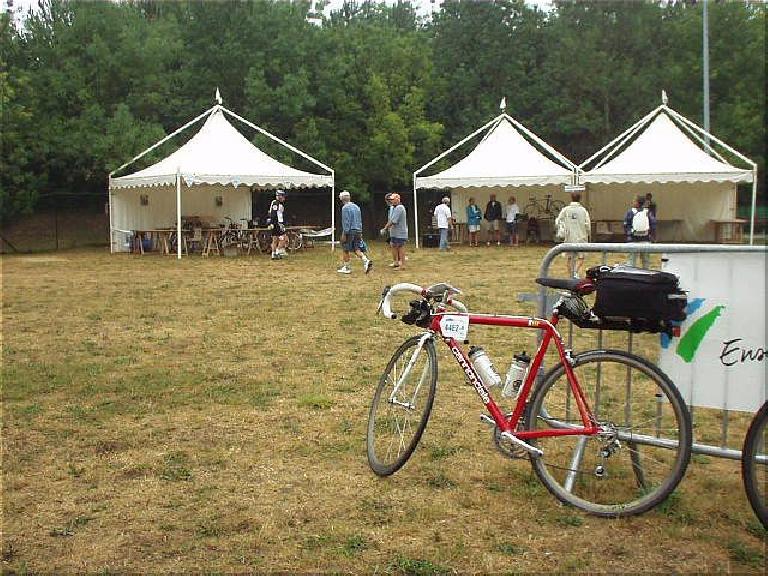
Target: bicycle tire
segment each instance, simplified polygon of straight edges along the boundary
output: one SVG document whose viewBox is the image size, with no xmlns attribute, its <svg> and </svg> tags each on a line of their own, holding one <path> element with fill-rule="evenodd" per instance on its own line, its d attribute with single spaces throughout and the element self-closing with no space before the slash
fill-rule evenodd
<svg viewBox="0 0 768 576">
<path fill-rule="evenodd" d="M 594 515 L 604 517 L 621 517 L 642 514 L 662 502 L 678 486 L 691 459 L 692 429 L 690 414 L 679 392 L 668 377 L 659 368 L 642 358 L 619 350 L 593 350 L 574 356 L 572 367 L 597 423 L 605 426 L 612 432 L 606 435 L 580 436 L 571 435 L 542 438 L 530 442 L 544 451 L 543 457 L 531 459 L 535 472 L 551 493 L 561 501 Z M 582 425 L 562 362 L 548 372 L 533 394 L 526 422 L 527 429 L 565 428 Z"/>
<path fill-rule="evenodd" d="M 754 417 L 746 434 L 742 452 L 742 474 L 745 490 L 750 504 L 756 515 L 764 527 L 768 529 L 768 505 L 766 501 L 766 492 L 768 484 L 767 464 L 758 462 L 758 456 L 767 457 L 768 440 L 765 436 L 768 432 L 768 402 L 765 402 Z"/>
<path fill-rule="evenodd" d="M 429 337 L 421 348 L 417 348 L 423 334 L 408 339 L 396 350 L 381 376 L 370 408 L 367 432 L 367 455 L 370 468 L 379 476 L 388 476 L 400 469 L 409 459 L 421 438 L 426 427 L 434 401 L 437 379 L 437 358 L 433 339 Z M 390 398 L 394 386 L 412 359 L 413 352 L 417 354 L 410 371 L 405 374 L 406 378 L 400 385 L 399 404 L 393 403 Z M 410 395 L 406 406 L 402 399 Z M 409 414 L 419 417 L 410 419 Z"/>
<path fill-rule="evenodd" d="M 554 219 L 560 214 L 561 210 L 565 207 L 565 203 L 561 201 L 557 200 L 552 200 L 549 205 L 549 212 L 550 216 Z"/>
</svg>

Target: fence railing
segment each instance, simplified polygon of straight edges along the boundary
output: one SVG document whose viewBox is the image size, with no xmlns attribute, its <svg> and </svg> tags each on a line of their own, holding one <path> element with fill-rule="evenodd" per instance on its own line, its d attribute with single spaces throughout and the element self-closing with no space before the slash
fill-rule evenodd
<svg viewBox="0 0 768 576">
<path fill-rule="evenodd" d="M 702 244 L 664 244 L 642 243 L 589 243 L 583 244 L 563 243 L 554 247 L 545 255 L 540 267 L 539 276 L 545 277 L 550 275 L 550 266 L 558 255 L 576 252 L 602 254 L 601 264 L 608 264 L 609 254 L 691 254 L 716 253 L 721 254 L 768 253 L 768 246 Z M 721 418 L 720 445 L 714 445 L 694 442 L 692 452 L 730 459 L 741 459 L 741 451 L 728 447 L 728 438 L 730 411 L 723 406 Z M 539 308 L 538 312 L 540 317 L 547 317 L 551 310 L 553 299 L 548 296 L 548 288 L 540 287 L 537 300 Z M 573 324 L 570 324 L 566 340 L 572 345 L 574 335 Z M 628 333 L 627 342 L 627 350 L 632 352 L 633 338 L 632 333 Z M 603 335 L 599 330 L 597 337 L 597 348 L 602 347 Z M 695 407 L 689 406 L 695 423 Z M 759 298 L 766 298 L 762 293 Z"/>
</svg>

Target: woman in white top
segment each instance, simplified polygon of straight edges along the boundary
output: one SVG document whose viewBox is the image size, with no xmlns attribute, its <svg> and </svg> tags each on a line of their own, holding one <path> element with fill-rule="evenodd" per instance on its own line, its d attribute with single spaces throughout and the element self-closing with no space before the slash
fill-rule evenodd
<svg viewBox="0 0 768 576">
<path fill-rule="evenodd" d="M 520 212 L 519 206 L 517 205 L 515 196 L 510 196 L 505 209 L 505 214 L 507 230 L 509 237 L 509 246 L 519 246 L 518 233 L 518 227 L 517 218 Z"/>
<path fill-rule="evenodd" d="M 449 248 L 448 243 L 448 230 L 452 220 L 452 215 L 450 207 L 450 197 L 444 197 L 441 204 L 435 207 L 434 213 L 437 223 L 437 228 L 439 229 L 440 237 L 439 249 L 446 252 Z"/>
</svg>

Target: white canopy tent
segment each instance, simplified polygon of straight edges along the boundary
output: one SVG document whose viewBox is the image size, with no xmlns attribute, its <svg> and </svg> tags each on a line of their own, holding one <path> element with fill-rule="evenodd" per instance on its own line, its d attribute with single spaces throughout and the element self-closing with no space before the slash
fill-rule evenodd
<svg viewBox="0 0 768 576">
<path fill-rule="evenodd" d="M 664 94 L 664 103 L 654 110 L 585 161 L 579 167 L 578 182 L 587 185 L 591 216 L 595 220 L 622 219 L 634 196 L 651 192 L 659 205 L 660 225 L 665 219 L 683 224 L 675 239 L 700 241 L 713 234 L 710 221 L 735 219 L 736 213 L 736 184 L 743 182 L 753 182 L 752 225 L 750 229 L 750 244 L 753 240 L 757 177 L 755 163 L 667 106 Z M 739 169 L 728 163 L 714 147 L 714 143 L 749 165 L 751 169 Z"/>
<path fill-rule="evenodd" d="M 334 170 L 222 106 L 217 92 L 219 103 L 109 174 L 110 240 L 112 253 L 123 245 L 117 238 L 131 231 L 166 227 L 173 221 L 181 238 L 182 213 L 209 215 L 221 219 L 228 216 L 235 221 L 251 218 L 251 187 L 274 188 L 331 187 L 331 225 L 334 226 Z M 315 174 L 295 169 L 274 159 L 249 142 L 225 117 L 225 113 L 305 158 L 331 174 L 325 175 Z M 161 161 L 135 173 L 115 178 L 115 174 L 205 117 L 204 125 L 187 143 Z M 182 245 L 177 242 L 177 257 L 181 258 Z"/>
<path fill-rule="evenodd" d="M 458 192 L 454 205 L 463 205 L 465 197 L 487 195 L 495 188 L 528 187 L 537 186 L 554 195 L 564 195 L 564 186 L 574 183 L 576 166 L 513 118 L 503 112 L 413 173 L 415 226 L 418 231 L 417 190 L 424 188 L 451 188 Z M 467 156 L 440 173 L 430 176 L 418 176 L 425 170 L 479 134 L 487 130 L 481 140 Z M 464 218 L 463 210 L 454 210 L 457 221 L 462 222 Z M 418 248 L 418 233 L 415 241 Z M 550 156 L 545 155 L 541 150 L 546 151 Z"/>
</svg>

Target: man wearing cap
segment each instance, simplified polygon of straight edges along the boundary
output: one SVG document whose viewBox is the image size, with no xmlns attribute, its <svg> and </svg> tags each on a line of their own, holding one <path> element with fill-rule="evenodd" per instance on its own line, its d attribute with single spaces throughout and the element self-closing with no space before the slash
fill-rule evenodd
<svg viewBox="0 0 768 576">
<path fill-rule="evenodd" d="M 343 259 L 342 266 L 336 271 L 345 274 L 351 274 L 350 261 L 350 253 L 354 252 L 363 261 L 363 268 L 366 274 L 372 269 L 373 263 L 362 250 L 362 218 L 360 209 L 355 203 L 351 201 L 351 196 L 349 192 L 345 190 L 339 194 L 339 198 L 343 205 L 341 210 L 342 232 L 341 239 L 343 251 Z"/>
<path fill-rule="evenodd" d="M 396 269 L 402 269 L 405 261 L 405 251 L 404 246 L 407 241 L 408 236 L 407 217 L 405 208 L 401 203 L 401 199 L 399 194 L 393 193 L 390 197 L 392 208 L 387 222 L 381 232 L 383 237 L 389 231 L 393 260 L 392 267 Z"/>
<path fill-rule="evenodd" d="M 272 260 L 282 259 L 285 255 L 286 238 L 285 233 L 285 219 L 284 208 L 285 194 L 282 189 L 277 189 L 275 198 L 270 205 L 267 218 L 268 228 L 271 232 L 272 236 L 271 246 L 272 254 L 271 256 Z"/>
<path fill-rule="evenodd" d="M 439 232 L 440 236 L 439 247 L 440 251 L 445 251 L 449 250 L 448 241 L 448 230 L 453 221 L 450 205 L 450 197 L 444 197 L 441 203 L 435 207 L 434 214 Z"/>
</svg>

